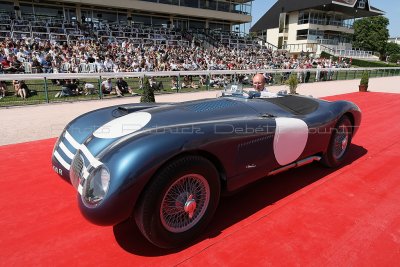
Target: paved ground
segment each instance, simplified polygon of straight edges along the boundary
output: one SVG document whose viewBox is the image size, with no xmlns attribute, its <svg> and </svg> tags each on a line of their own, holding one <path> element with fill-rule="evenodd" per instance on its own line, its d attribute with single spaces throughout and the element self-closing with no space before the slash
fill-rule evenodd
<svg viewBox="0 0 400 267">
<path fill-rule="evenodd" d="M 71 120 L 81 114 L 94 109 L 111 105 L 115 105 L 129 103 L 138 103 L 141 97 L 128 97 L 116 99 L 88 101 L 68 103 L 55 103 L 43 105 L 5 108 L 0 108 L 0 126 L 1 132 L 0 141 L 0 145 L 10 144 L 30 141 L 49 138 L 58 136 L 66 124 Z M 301 84 L 298 88 L 298 93 L 315 97 L 321 97 L 333 95 L 338 95 L 358 91 L 359 80 L 350 80 L 348 81 L 342 81 L 324 82 L 308 84 Z M 382 78 L 371 78 L 369 84 L 369 91 L 376 92 L 385 92 L 400 93 L 400 77 L 386 77 Z M 219 91 L 207 91 L 203 92 L 160 95 L 155 97 L 157 102 L 179 102 L 204 98 L 214 98 L 218 95 Z M 288 88 L 284 86 L 272 86 L 269 90 L 275 92 Z"/>
</svg>

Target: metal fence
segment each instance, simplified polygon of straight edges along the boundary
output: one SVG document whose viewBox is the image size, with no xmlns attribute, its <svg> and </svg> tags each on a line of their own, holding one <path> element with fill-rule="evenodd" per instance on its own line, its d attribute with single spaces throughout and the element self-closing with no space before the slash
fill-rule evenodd
<svg viewBox="0 0 400 267">
<path fill-rule="evenodd" d="M 181 92 L 187 92 L 211 90 L 221 90 L 226 84 L 234 82 L 246 84 L 251 87 L 252 76 L 257 73 L 262 73 L 269 77 L 267 85 L 283 85 L 291 73 L 296 73 L 300 83 L 308 83 L 341 80 L 347 80 L 360 79 L 363 72 L 366 70 L 371 78 L 377 77 L 400 76 L 400 67 L 393 68 L 348 68 L 316 69 L 274 70 L 270 69 L 260 70 L 232 70 L 188 71 L 156 72 L 149 72 L 133 73 L 129 72 L 117 73 L 60 73 L 38 74 L 1 74 L 0 79 L 7 88 L 7 92 L 5 96 L 0 99 L 0 107 L 6 107 L 20 105 L 48 103 L 56 102 L 89 100 L 111 98 L 118 96 L 115 94 L 104 94 L 101 89 L 101 85 L 107 78 L 111 78 L 111 81 L 115 87 L 117 77 L 122 77 L 128 84 L 131 89 L 131 91 L 123 96 L 137 96 L 143 94 L 143 78 L 147 76 L 151 79 L 152 88 L 155 90 L 155 94 L 167 94 Z M 22 98 L 14 89 L 13 81 L 20 81 L 23 80 L 29 89 L 29 93 L 26 98 Z M 77 85 L 73 95 L 65 95 L 61 94 L 64 80 L 71 80 Z"/>
</svg>

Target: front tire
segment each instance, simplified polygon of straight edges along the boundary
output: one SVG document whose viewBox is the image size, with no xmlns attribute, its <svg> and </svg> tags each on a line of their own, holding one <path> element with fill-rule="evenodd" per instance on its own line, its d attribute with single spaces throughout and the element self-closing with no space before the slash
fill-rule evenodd
<svg viewBox="0 0 400 267">
<path fill-rule="evenodd" d="M 177 159 L 162 168 L 152 180 L 143 193 L 134 214 L 135 219 L 139 229 L 142 233 L 150 242 L 159 247 L 166 248 L 173 248 L 184 245 L 188 243 L 198 236 L 211 220 L 218 205 L 220 194 L 220 181 L 218 172 L 213 164 L 205 158 L 198 156 L 186 156 Z"/>
<path fill-rule="evenodd" d="M 342 164 L 349 148 L 351 143 L 352 137 L 352 125 L 350 120 L 347 116 L 343 116 L 337 123 L 332 133 L 332 134 L 327 152 L 322 156 L 321 162 L 326 166 L 331 168 L 336 167 Z"/>
</svg>

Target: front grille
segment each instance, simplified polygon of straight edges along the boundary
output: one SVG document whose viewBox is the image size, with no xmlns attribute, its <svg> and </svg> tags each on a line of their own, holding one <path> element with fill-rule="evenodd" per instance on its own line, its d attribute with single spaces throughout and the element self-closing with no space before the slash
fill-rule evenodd
<svg viewBox="0 0 400 267">
<path fill-rule="evenodd" d="M 77 189 L 81 179 L 83 178 L 84 158 L 80 150 L 78 150 L 73 160 L 71 165 L 70 178 L 72 185 Z"/>
</svg>

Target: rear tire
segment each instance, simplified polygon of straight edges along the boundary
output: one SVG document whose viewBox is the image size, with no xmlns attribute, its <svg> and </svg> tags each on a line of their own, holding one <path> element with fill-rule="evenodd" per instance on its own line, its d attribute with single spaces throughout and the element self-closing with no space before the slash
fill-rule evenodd
<svg viewBox="0 0 400 267">
<path fill-rule="evenodd" d="M 218 172 L 213 164 L 205 158 L 198 156 L 187 156 L 177 159 L 162 168 L 152 180 L 143 193 L 134 214 L 135 220 L 139 229 L 148 240 L 155 245 L 162 248 L 175 248 L 186 244 L 192 241 L 201 234 L 212 218 L 218 205 L 220 194 L 220 181 Z"/>
<path fill-rule="evenodd" d="M 343 116 L 337 123 L 334 129 L 333 129 L 328 149 L 326 153 L 322 156 L 321 163 L 328 167 L 336 167 L 342 164 L 344 160 L 351 143 L 352 137 L 352 125 L 350 120 L 347 116 Z"/>
</svg>

